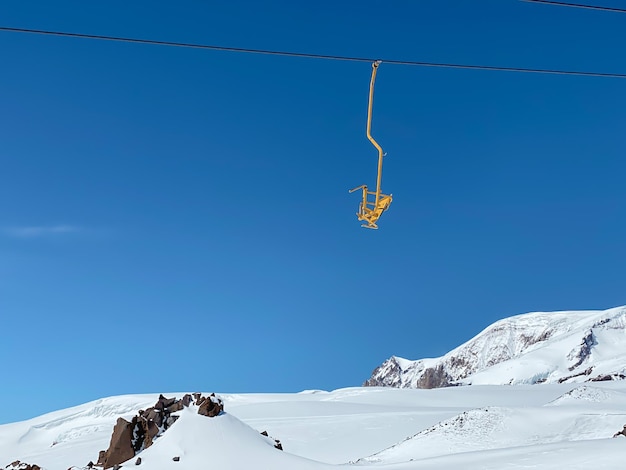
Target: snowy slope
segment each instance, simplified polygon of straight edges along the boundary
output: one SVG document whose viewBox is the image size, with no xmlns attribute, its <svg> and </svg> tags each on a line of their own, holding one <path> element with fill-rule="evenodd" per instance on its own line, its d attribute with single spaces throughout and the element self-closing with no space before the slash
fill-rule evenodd
<svg viewBox="0 0 626 470">
<path fill-rule="evenodd" d="M 370 378 L 365 382 L 365 386 L 385 386 L 405 388 L 432 388 L 458 384 L 503 384 L 581 382 L 626 378 L 626 306 L 601 311 L 534 312 L 506 318 L 493 324 L 467 342 L 439 358 L 412 361 L 393 356 L 375 370 Z"/>
<path fill-rule="evenodd" d="M 208 418 L 198 414 L 194 406 L 179 411 L 180 419 L 151 446 L 140 454 L 142 470 L 151 470 L 217 468 L 224 470 L 234 470 L 260 468 L 275 469 L 316 469 L 332 468 L 330 466 L 275 449 L 272 441 L 228 413 L 224 413 L 214 418 Z M 131 464 L 137 459 L 133 458 Z"/>
<path fill-rule="evenodd" d="M 140 453 L 142 465 L 135 467 L 135 457 L 126 465 L 145 470 L 216 468 L 224 470 L 278 470 L 311 469 L 348 468 L 367 466 L 412 470 L 462 468 L 466 469 L 505 468 L 569 469 L 586 468 L 622 468 L 626 449 L 626 438 L 611 438 L 626 422 L 626 381 L 588 384 L 566 384 L 456 387 L 427 390 L 380 388 L 353 388 L 327 392 L 320 391 L 295 394 L 222 394 L 226 412 L 213 419 L 198 415 L 192 406 L 179 412 L 180 418 L 150 447 Z M 128 418 L 138 410 L 154 404 L 159 394 L 107 398 L 18 423 L 0 426 L 0 468 L 16 459 L 41 465 L 47 470 L 65 470 L 73 466 L 82 468 L 108 446 L 111 431 L 119 413 Z M 263 429 L 282 441 L 284 452 L 274 448 L 272 441 L 259 434 Z"/>
<path fill-rule="evenodd" d="M 608 429 L 620 430 L 626 420 L 626 393 L 622 390 L 617 391 L 587 386 L 581 386 L 541 406 L 511 407 L 492 406 L 471 409 L 426 429 L 402 442 L 360 461 L 371 463 L 400 463 L 417 454 L 421 458 L 435 457 L 445 455 L 517 447 L 529 447 L 566 441 L 576 441 L 602 439 L 609 437 Z"/>
<path fill-rule="evenodd" d="M 0 426 L 0 466 L 4 466 L 16 459 L 45 466 L 51 469 L 66 469 L 72 465 L 85 466 L 90 460 L 97 461 L 98 451 L 107 447 L 114 424 L 118 417 L 129 419 L 140 409 L 153 405 L 159 395 L 133 395 L 124 397 L 114 397 L 97 400 L 86 404 L 47 414 L 26 421 Z"/>
</svg>

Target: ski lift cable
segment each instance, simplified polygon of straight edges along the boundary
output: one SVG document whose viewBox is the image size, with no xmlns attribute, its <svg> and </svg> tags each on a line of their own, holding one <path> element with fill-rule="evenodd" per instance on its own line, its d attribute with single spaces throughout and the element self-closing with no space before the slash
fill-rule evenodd
<svg viewBox="0 0 626 470">
<path fill-rule="evenodd" d="M 220 51 L 294 57 L 313 59 L 360 62 L 372 63 L 379 59 L 388 64 L 425 67 L 495 71 L 575 76 L 626 79 L 626 73 L 613 73 L 559 69 L 549 69 L 466 64 L 387 59 L 307 53 L 264 49 L 243 48 L 193 43 L 188 43 L 114 36 L 87 34 L 48 30 L 8 27 L 0 26 L 0 31 L 8 32 L 87 39 L 162 46 L 178 47 Z"/>
<path fill-rule="evenodd" d="M 585 9 L 614 12 L 622 13 L 626 13 L 626 9 L 596 5 L 583 4 L 566 2 L 550 0 L 520 0 L 529 3 L 533 3 L 542 4 L 575 8 Z"/>
</svg>

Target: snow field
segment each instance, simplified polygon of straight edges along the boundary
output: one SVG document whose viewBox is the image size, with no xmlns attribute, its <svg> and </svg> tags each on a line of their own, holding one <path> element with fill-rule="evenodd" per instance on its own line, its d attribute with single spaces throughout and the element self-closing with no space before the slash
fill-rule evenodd
<svg viewBox="0 0 626 470">
<path fill-rule="evenodd" d="M 283 470 L 369 467 L 391 469 L 484 469 L 531 468 L 535 469 L 622 468 L 626 452 L 626 438 L 611 438 L 626 422 L 626 382 L 602 382 L 591 384 L 555 384 L 508 386 L 473 386 L 426 390 L 368 388 L 351 388 L 329 392 L 317 391 L 295 394 L 222 394 L 226 412 L 214 419 L 198 415 L 194 407 L 180 411 L 180 419 L 151 446 L 140 454 L 143 470 L 190 470 L 210 466 L 224 470 Z M 112 397 L 41 416 L 27 421 L 0 426 L 0 467 L 16 459 L 41 465 L 47 470 L 65 470 L 72 466 L 83 467 L 108 446 L 111 432 L 120 411 L 125 419 L 154 404 L 159 394 Z M 264 430 L 281 441 L 285 452 L 274 449 L 272 441 L 259 433 Z"/>
</svg>

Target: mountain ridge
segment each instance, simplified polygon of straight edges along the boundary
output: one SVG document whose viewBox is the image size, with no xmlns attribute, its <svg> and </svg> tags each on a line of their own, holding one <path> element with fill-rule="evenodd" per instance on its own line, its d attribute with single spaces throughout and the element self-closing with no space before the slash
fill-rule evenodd
<svg viewBox="0 0 626 470">
<path fill-rule="evenodd" d="M 362 386 L 377 386 L 403 388 L 436 388 L 457 385 L 479 384 L 492 385 L 579 382 L 620 379 L 626 378 L 626 315 L 626 305 L 605 310 L 542 312 L 532 312 L 513 316 L 496 321 L 469 340 L 441 357 L 413 360 L 392 356 L 374 370 L 370 378 Z"/>
</svg>

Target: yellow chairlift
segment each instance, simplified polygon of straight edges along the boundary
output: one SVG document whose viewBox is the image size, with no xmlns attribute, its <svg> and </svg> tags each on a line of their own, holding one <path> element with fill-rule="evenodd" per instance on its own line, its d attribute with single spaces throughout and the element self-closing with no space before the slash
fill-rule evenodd
<svg viewBox="0 0 626 470">
<path fill-rule="evenodd" d="M 385 155 L 381 147 L 371 135 L 371 126 L 373 102 L 374 86 L 377 70 L 382 61 L 375 61 L 372 65 L 372 72 L 369 90 L 369 98 L 366 135 L 369 140 L 378 151 L 378 169 L 376 191 L 369 191 L 367 185 L 363 185 L 349 190 L 350 194 L 362 188 L 362 198 L 357 215 L 358 220 L 365 222 L 362 227 L 373 229 L 378 229 L 377 222 L 384 211 L 388 209 L 392 201 L 392 195 L 383 194 L 381 190 L 382 170 L 383 158 Z"/>
</svg>

